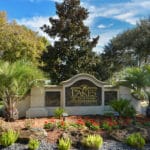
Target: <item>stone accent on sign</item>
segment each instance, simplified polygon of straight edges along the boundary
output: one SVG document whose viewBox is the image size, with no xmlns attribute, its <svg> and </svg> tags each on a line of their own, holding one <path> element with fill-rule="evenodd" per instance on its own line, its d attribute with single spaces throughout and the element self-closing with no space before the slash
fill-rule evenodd
<svg viewBox="0 0 150 150">
<path fill-rule="evenodd" d="M 76 82 L 72 85 L 68 87 L 65 88 L 65 94 L 66 106 L 96 106 L 101 105 L 102 101 L 102 88 L 97 86 L 90 81 L 88 80 L 83 79 L 81 80 L 80 80 Z"/>
</svg>

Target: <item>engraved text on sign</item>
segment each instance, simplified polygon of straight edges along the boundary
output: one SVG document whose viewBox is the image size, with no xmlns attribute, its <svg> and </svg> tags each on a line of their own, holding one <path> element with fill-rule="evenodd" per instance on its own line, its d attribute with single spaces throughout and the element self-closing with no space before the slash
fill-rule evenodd
<svg viewBox="0 0 150 150">
<path fill-rule="evenodd" d="M 97 99 L 96 101 L 97 97 L 96 95 L 97 87 L 89 87 L 86 85 L 82 85 L 79 87 L 72 87 L 71 90 L 72 91 L 71 98 L 72 103 L 85 104 L 89 103 L 92 104 L 97 104 Z"/>
<path fill-rule="evenodd" d="M 82 79 L 84 80 L 80 80 L 76 82 L 72 85 L 70 87 L 66 87 L 65 93 L 66 97 L 66 106 L 96 106 L 101 105 L 101 94 L 102 90 L 101 87 L 96 86 L 95 84 L 88 80 Z"/>
</svg>

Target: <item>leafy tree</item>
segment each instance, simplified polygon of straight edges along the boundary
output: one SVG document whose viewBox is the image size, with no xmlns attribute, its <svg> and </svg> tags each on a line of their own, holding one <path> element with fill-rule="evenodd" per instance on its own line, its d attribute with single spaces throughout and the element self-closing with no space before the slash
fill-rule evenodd
<svg viewBox="0 0 150 150">
<path fill-rule="evenodd" d="M 56 3 L 56 13 L 58 16 L 58 18 L 50 18 L 49 20 L 51 24 L 51 26 L 44 25 L 41 29 L 45 32 L 51 37 L 55 39 L 54 45 L 52 45 L 48 46 L 48 51 L 44 53 L 42 59 L 45 63 L 45 67 L 43 67 L 43 70 L 49 73 L 49 75 L 52 81 L 52 83 L 58 83 L 69 78 L 74 75 L 82 72 L 89 73 L 95 75 L 97 74 L 96 67 L 98 63 L 99 59 L 99 58 L 92 50 L 96 45 L 99 38 L 100 37 L 98 37 L 91 39 L 90 36 L 90 32 L 88 27 L 84 25 L 84 20 L 87 19 L 88 15 L 88 11 L 84 8 L 80 6 L 80 0 L 65 0 L 61 3 Z"/>
<path fill-rule="evenodd" d="M 17 61 L 13 63 L 12 64 L 8 62 L 0 61 L 0 100 L 1 98 L 3 102 L 5 107 L 5 112 L 6 112 L 5 116 L 7 120 L 14 120 L 18 118 L 18 112 L 16 107 L 16 103 L 24 97 L 25 97 L 28 92 L 33 86 L 37 85 L 37 82 L 34 81 L 37 79 L 42 79 L 43 77 L 43 76 L 42 72 L 37 69 L 32 63 L 23 61 Z"/>
<path fill-rule="evenodd" d="M 23 58 L 27 60 L 31 60 L 33 62 L 37 64 L 42 53 L 46 48 L 47 42 L 47 40 L 43 37 L 38 36 L 38 33 L 34 32 L 26 27 L 24 26 L 19 25 L 15 22 L 10 22 L 10 24 L 7 20 L 6 13 L 4 12 L 0 12 L 0 58 L 6 61 L 13 62 L 15 61 Z"/>
<path fill-rule="evenodd" d="M 105 46 L 103 54 L 101 55 L 102 59 L 103 66 L 105 66 L 104 64 L 108 65 L 107 66 L 104 71 L 105 77 L 104 75 L 104 79 L 107 79 L 112 76 L 113 73 L 120 70 L 125 67 L 140 66 L 150 63 L 150 46 L 149 48 L 150 42 L 150 18 L 142 20 L 136 25 L 136 27 L 132 29 L 130 29 L 122 33 L 111 39 L 109 43 Z"/>
</svg>

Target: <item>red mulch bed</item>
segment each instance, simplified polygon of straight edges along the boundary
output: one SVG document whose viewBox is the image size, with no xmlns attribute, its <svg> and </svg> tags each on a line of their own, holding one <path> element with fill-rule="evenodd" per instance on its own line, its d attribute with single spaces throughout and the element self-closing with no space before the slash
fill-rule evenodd
<svg viewBox="0 0 150 150">
<path fill-rule="evenodd" d="M 82 120 L 90 119 L 94 119 L 94 121 L 100 122 L 106 120 L 104 119 L 108 119 L 108 117 L 106 117 L 95 115 L 97 116 L 72 116 L 66 117 L 66 121 L 69 122 L 74 122 L 79 119 L 84 119 Z M 63 130 L 57 129 L 56 129 L 52 131 L 48 131 L 47 141 L 51 142 L 52 143 L 56 143 L 60 136 L 63 132 Z M 58 120 L 60 120 L 53 117 L 49 117 L 47 118 L 39 118 L 31 119 L 33 122 L 32 127 L 35 128 L 33 127 L 39 128 L 43 128 L 45 121 L 48 121 L 52 119 Z M 25 128 L 25 120 L 27 119 L 20 119 L 14 122 L 7 122 L 6 125 L 8 128 L 21 129 Z M 137 121 L 141 122 L 145 122 L 150 121 L 150 118 L 148 118 L 141 116 L 137 116 Z M 106 133 L 104 131 L 100 130 L 99 132 L 101 135 L 105 135 Z"/>
</svg>

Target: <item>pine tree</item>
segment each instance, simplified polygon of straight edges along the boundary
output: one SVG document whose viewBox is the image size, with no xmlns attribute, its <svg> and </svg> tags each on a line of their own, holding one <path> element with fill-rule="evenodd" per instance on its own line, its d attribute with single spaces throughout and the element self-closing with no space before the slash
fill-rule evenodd
<svg viewBox="0 0 150 150">
<path fill-rule="evenodd" d="M 88 27 L 84 25 L 84 19 L 85 21 L 88 17 L 88 10 L 80 6 L 80 0 L 64 0 L 64 2 L 60 3 L 56 3 L 56 14 L 58 15 L 58 19 L 50 17 L 49 22 L 50 20 L 51 26 L 45 25 L 41 28 L 42 30 L 55 39 L 54 45 L 49 45 L 46 53 L 43 53 L 42 59 L 45 63 L 45 65 L 42 69 L 49 73 L 52 83 L 59 83 L 64 80 L 68 79 L 74 75 L 80 73 L 89 73 L 95 75 L 96 73 L 96 66 L 99 60 L 98 56 L 92 50 L 96 45 L 98 41 L 99 37 L 98 35 L 96 38 L 91 39 L 90 36 L 90 32 Z"/>
</svg>

